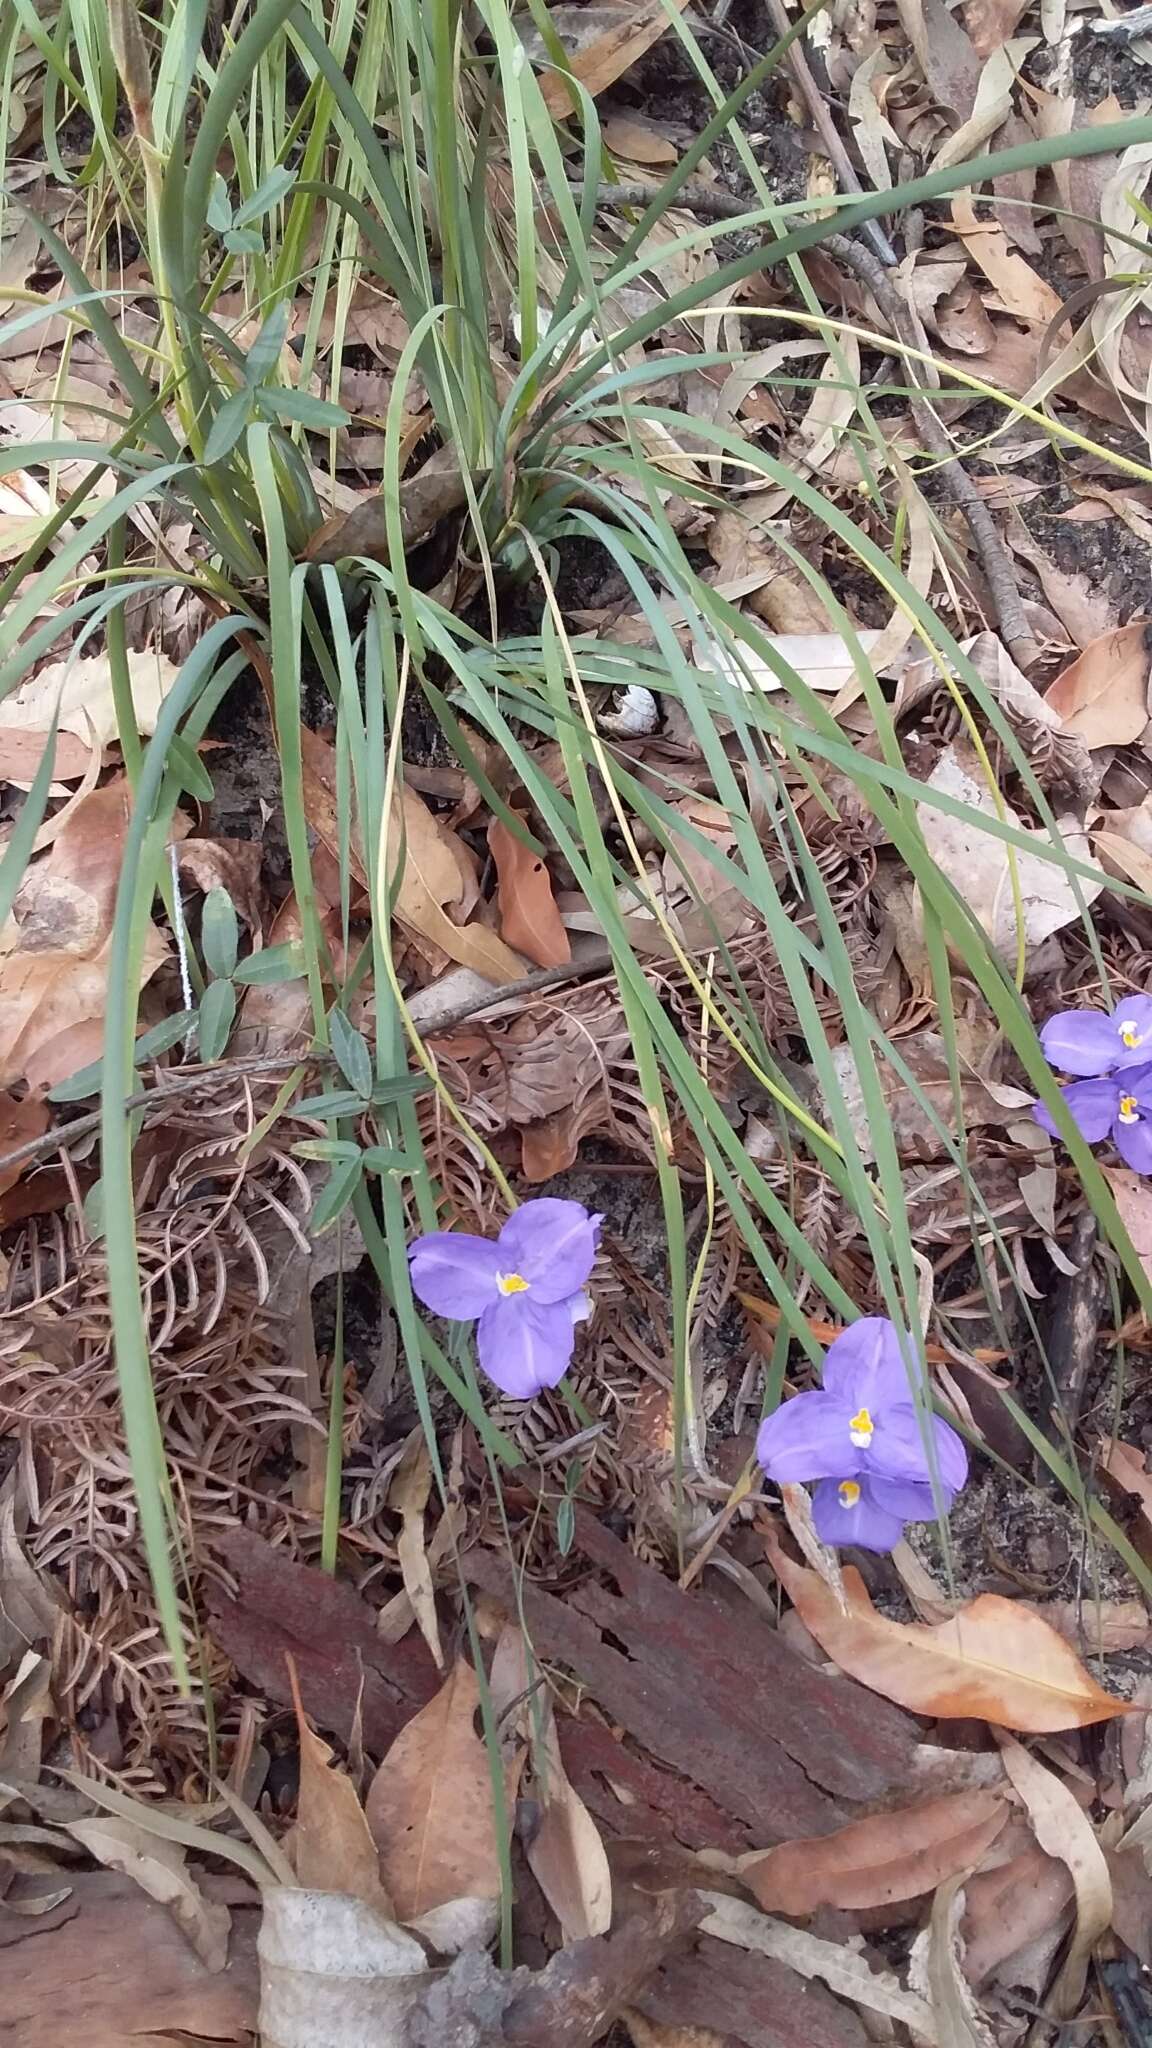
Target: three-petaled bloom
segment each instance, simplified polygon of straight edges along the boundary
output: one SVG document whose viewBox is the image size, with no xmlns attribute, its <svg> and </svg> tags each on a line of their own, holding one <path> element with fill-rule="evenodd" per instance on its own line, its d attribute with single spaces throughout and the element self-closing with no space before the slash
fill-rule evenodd
<svg viewBox="0 0 1152 2048">
<path fill-rule="evenodd" d="M 918 1408 L 905 1359 L 913 1356 L 911 1345 L 887 1318 L 870 1317 L 849 1326 L 831 1345 L 825 1357 L 822 1390 L 796 1395 L 761 1424 L 755 1453 L 767 1477 L 781 1484 L 815 1482 L 812 1519 L 823 1541 L 888 1552 L 900 1540 L 905 1522 L 936 1519 L 938 1499 L 945 1510 L 967 1478 L 967 1456 L 962 1440 L 950 1426 L 926 1409 L 923 1398 Z"/>
<path fill-rule="evenodd" d="M 1060 1092 L 1081 1136 L 1091 1145 L 1111 1136 L 1124 1162 L 1138 1174 L 1152 1174 L 1152 1063 L 1122 1069 L 1112 1074 L 1077 1080 L 1062 1088 Z M 1052 1135 L 1058 1135 L 1052 1114 L 1039 1101 L 1032 1108 L 1037 1121 Z"/>
<path fill-rule="evenodd" d="M 1152 1174 L 1152 995 L 1125 997 L 1111 1014 L 1090 1010 L 1062 1012 L 1047 1021 L 1040 1034 L 1042 1049 L 1053 1068 L 1078 1077 L 1060 1091 L 1079 1133 L 1090 1144 L 1111 1136 L 1124 1162 L 1141 1174 Z M 1039 1102 L 1034 1104 L 1034 1117 L 1052 1135 L 1058 1135 L 1052 1114 Z"/>
<path fill-rule="evenodd" d="M 1085 1009 L 1059 1013 L 1048 1020 L 1040 1032 L 1040 1041 L 1047 1060 L 1057 1070 L 1077 1077 L 1093 1077 L 1152 1061 L 1152 996 L 1125 997 L 1111 1014 Z"/>
<path fill-rule="evenodd" d="M 574 1327 L 591 1313 L 585 1289 L 594 1261 L 601 1218 L 574 1201 L 542 1196 L 523 1203 L 493 1240 L 456 1232 L 431 1232 L 415 1240 L 408 1252 L 413 1290 L 424 1306 L 443 1316 L 459 1320 L 477 1320 L 477 1348 L 480 1366 L 504 1393 L 523 1400 L 559 1383 L 574 1352 Z"/>
</svg>

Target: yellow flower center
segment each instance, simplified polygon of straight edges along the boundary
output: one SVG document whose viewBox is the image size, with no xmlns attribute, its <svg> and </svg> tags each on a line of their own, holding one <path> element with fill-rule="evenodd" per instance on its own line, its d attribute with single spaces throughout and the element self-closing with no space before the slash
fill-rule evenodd
<svg viewBox="0 0 1152 2048">
<path fill-rule="evenodd" d="M 1132 1095 L 1122 1095 L 1119 1101 L 1118 1110 L 1118 1117 L 1120 1122 L 1126 1125 L 1136 1124 L 1141 1120 L 1137 1098 Z"/>
<path fill-rule="evenodd" d="M 529 1283 L 517 1273 L 497 1274 L 497 1285 L 502 1296 L 510 1296 L 521 1292 L 528 1291 Z"/>
<path fill-rule="evenodd" d="M 858 1505 L 861 1494 L 861 1487 L 857 1482 L 849 1480 L 840 1483 L 838 1491 L 840 1504 L 845 1510 L 851 1510 Z"/>
<path fill-rule="evenodd" d="M 1119 1034 L 1125 1047 L 1132 1050 L 1143 1043 L 1142 1035 L 1134 1023 L 1126 1022 L 1119 1027 Z"/>
<path fill-rule="evenodd" d="M 853 1445 L 858 1448 L 869 1448 L 875 1426 L 868 1407 L 863 1406 L 849 1421 L 850 1439 Z"/>
</svg>

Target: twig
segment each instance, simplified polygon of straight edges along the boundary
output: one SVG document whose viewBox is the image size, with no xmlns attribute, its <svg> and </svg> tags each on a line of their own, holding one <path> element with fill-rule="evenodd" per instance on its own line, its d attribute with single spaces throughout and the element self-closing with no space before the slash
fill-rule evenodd
<svg viewBox="0 0 1152 2048">
<path fill-rule="evenodd" d="M 611 949 L 606 944 L 589 950 L 579 958 L 551 968 L 534 970 L 514 982 L 461 1002 L 435 1018 L 417 1020 L 421 1035 L 431 1039 L 445 1034 L 471 1017 L 510 1001 L 575 980 L 589 978 L 612 967 Z"/>
<path fill-rule="evenodd" d="M 915 394 L 909 402 L 919 432 L 938 461 L 938 474 L 952 500 L 965 516 L 987 582 L 999 631 L 1008 651 L 1021 669 L 1027 672 L 1041 653 L 1026 618 L 1012 563 L 988 507 L 952 449 L 946 433 L 919 382 L 915 361 L 907 358 L 905 367 Z M 824 245 L 844 262 L 870 291 L 896 339 L 913 348 L 921 346 L 907 306 L 886 269 L 858 241 L 834 233 Z"/>
<path fill-rule="evenodd" d="M 788 49 L 785 61 L 790 67 L 828 157 L 844 190 L 860 194 L 862 187 L 851 160 L 836 128 L 827 96 L 814 77 L 802 42 L 793 40 Z M 881 263 L 890 267 L 896 264 L 897 256 L 878 222 L 873 220 L 863 224 L 863 231 Z M 768 12 L 778 37 L 790 33 L 792 26 L 782 0 L 768 0 Z"/>
<path fill-rule="evenodd" d="M 202 1087 L 230 1082 L 236 1076 L 280 1073 L 298 1066 L 333 1064 L 331 1053 L 310 1047 L 295 1054 L 238 1059 L 212 1067 L 178 1071 L 163 1082 L 126 1098 L 125 1111 L 159 1108 Z M 589 951 L 580 958 L 553 968 L 534 970 L 512 983 L 498 987 L 453 1006 L 427 1028 L 429 1038 L 444 1034 L 473 1016 L 534 993 L 603 972 L 613 961 L 608 945 Z M 103 1111 L 95 1110 L 30 1140 L 0 1156 L 0 1175 L 61 1150 L 99 1130 Z"/>
<path fill-rule="evenodd" d="M 123 1107 L 128 1111 L 157 1106 L 203 1087 L 230 1080 L 236 1076 L 289 1070 L 295 1066 L 331 1060 L 331 1054 L 307 1051 L 296 1055 L 237 1060 L 215 1069 L 199 1068 L 191 1072 L 180 1071 L 172 1076 L 167 1085 L 159 1085 L 126 1098 Z M 12 1168 L 51 1154 L 95 1132 L 100 1127 L 103 1111 L 96 1110 L 30 1140 L 0 1156 L 0 1175 Z"/>
</svg>

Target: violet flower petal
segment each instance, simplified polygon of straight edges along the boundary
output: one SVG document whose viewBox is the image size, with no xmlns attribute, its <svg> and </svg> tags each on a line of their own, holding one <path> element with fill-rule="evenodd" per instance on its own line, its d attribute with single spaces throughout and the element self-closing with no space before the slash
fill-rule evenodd
<svg viewBox="0 0 1152 2048">
<path fill-rule="evenodd" d="M 817 1533 L 829 1545 L 851 1545 L 879 1552 L 891 1552 L 902 1536 L 903 1524 L 899 1516 L 890 1512 L 873 1497 L 867 1482 L 826 1478 L 815 1488 L 813 1498 L 813 1520 Z"/>
<path fill-rule="evenodd" d="M 1112 1134 L 1118 1151 L 1125 1164 L 1138 1174 L 1152 1176 L 1152 1122 L 1146 1110 L 1135 1123 L 1124 1123 L 1118 1111 Z"/>
<path fill-rule="evenodd" d="M 930 1467 L 922 1417 L 910 1402 L 884 1409 L 878 1417 L 871 1443 L 861 1454 L 860 1469 L 871 1476 L 930 1485 Z M 937 1474 L 941 1487 L 950 1495 L 960 1490 L 967 1478 L 968 1462 L 963 1440 L 942 1418 L 931 1416 L 928 1425 L 933 1440 Z"/>
<path fill-rule="evenodd" d="M 1097 1143 L 1109 1135 L 1115 1117 L 1120 1088 L 1115 1076 L 1074 1082 L 1060 1091 L 1081 1136 L 1089 1143 Z M 1053 1117 L 1041 1102 L 1033 1104 L 1033 1114 L 1042 1127 L 1052 1135 L 1058 1135 Z"/>
<path fill-rule="evenodd" d="M 498 1275 L 502 1267 L 496 1243 L 470 1234 L 453 1232 L 431 1232 L 415 1240 L 407 1251 L 413 1290 L 423 1305 L 434 1312 L 453 1319 L 470 1319 L 478 1316 L 499 1297 Z"/>
<path fill-rule="evenodd" d="M 875 1412 L 896 1401 L 908 1402 L 912 1397 L 908 1371 L 897 1330 L 888 1318 L 866 1317 L 849 1326 L 834 1341 L 826 1354 L 822 1376 L 823 1391 L 835 1397 L 852 1414 L 862 1407 Z M 908 1339 L 908 1356 L 915 1361 L 914 1349 Z"/>
<path fill-rule="evenodd" d="M 1048 1019 L 1040 1033 L 1040 1042 L 1046 1058 L 1055 1070 L 1084 1077 L 1106 1074 L 1117 1065 L 1125 1050 L 1114 1016 L 1083 1009 L 1060 1013 Z"/>
<path fill-rule="evenodd" d="M 867 1484 L 870 1498 L 879 1506 L 905 1522 L 936 1521 L 938 1517 L 936 1502 L 930 1485 L 906 1480 L 901 1481 L 887 1480 L 873 1473 L 868 1475 Z M 951 1495 L 945 1489 L 942 1503 L 946 1508 L 951 1506 Z"/>
<path fill-rule="evenodd" d="M 1140 1064 L 1152 1055 L 1152 995 L 1139 995 L 1125 998 L 1117 1005 L 1112 1018 L 1120 1045 L 1120 1055 L 1115 1065 L 1122 1069 Z M 1135 1039 L 1134 1045 L 1125 1042 L 1130 1038 Z"/>
<path fill-rule="evenodd" d="M 761 1423 L 756 1442 L 756 1456 L 767 1477 L 779 1483 L 801 1483 L 822 1478 L 844 1478 L 859 1468 L 861 1454 L 851 1441 L 850 1418 L 853 1411 L 840 1400 L 824 1392 L 803 1393 L 786 1402 Z"/>
<path fill-rule="evenodd" d="M 601 1218 L 590 1214 L 579 1202 L 542 1196 L 525 1202 L 504 1225 L 498 1240 L 502 1271 L 519 1274 L 528 1284 L 535 1301 L 546 1304 L 557 1303 L 582 1288 L 592 1270 Z"/>
<path fill-rule="evenodd" d="M 542 1304 L 526 1292 L 499 1298 L 482 1313 L 477 1328 L 477 1349 L 480 1367 L 504 1394 L 527 1401 L 543 1389 L 555 1386 L 566 1372 L 574 1347 L 575 1326 L 569 1302 Z"/>
</svg>

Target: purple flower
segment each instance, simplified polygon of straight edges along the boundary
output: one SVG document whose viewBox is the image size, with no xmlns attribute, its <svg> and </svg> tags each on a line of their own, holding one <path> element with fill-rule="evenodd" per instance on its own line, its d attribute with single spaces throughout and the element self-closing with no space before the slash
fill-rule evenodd
<svg viewBox="0 0 1152 2048">
<path fill-rule="evenodd" d="M 825 1356 L 822 1391 L 801 1394 L 779 1408 L 761 1424 L 755 1453 L 767 1476 L 781 1484 L 818 1481 L 813 1502 L 814 1524 L 824 1541 L 887 1551 L 899 1540 L 904 1521 L 936 1518 L 932 1474 L 922 1415 L 915 1402 L 899 1334 L 889 1319 L 864 1317 L 837 1337 Z M 967 1478 L 967 1454 L 959 1435 L 940 1418 L 929 1416 L 927 1424 L 940 1491 L 947 1506 Z"/>
<path fill-rule="evenodd" d="M 546 1197 L 529 1200 L 514 1213 L 494 1241 L 463 1233 L 436 1232 L 423 1235 L 408 1248 L 413 1290 L 426 1308 L 457 1321 L 478 1319 L 477 1344 L 480 1366 L 504 1393 L 525 1400 L 562 1379 L 573 1353 L 575 1325 L 591 1313 L 584 1287 L 593 1266 L 601 1218 L 574 1201 Z"/>
<path fill-rule="evenodd" d="M 1124 1162 L 1139 1174 L 1152 1174 L 1152 1063 L 1123 1069 L 1116 1073 L 1077 1081 L 1063 1087 L 1060 1091 L 1080 1135 L 1091 1145 L 1111 1136 Z M 1052 1114 L 1038 1101 L 1032 1106 L 1035 1119 L 1052 1135 L 1058 1135 Z"/>
<path fill-rule="evenodd" d="M 1048 1020 L 1039 1034 L 1045 1056 L 1054 1069 L 1076 1076 L 1093 1077 L 1142 1064 L 1152 1057 L 1152 996 L 1144 995 L 1124 998 L 1110 1015 L 1089 1008 L 1060 1013 Z"/>
<path fill-rule="evenodd" d="M 890 1482 L 865 1475 L 858 1479 L 821 1479 L 813 1492 L 813 1522 L 821 1540 L 830 1545 L 850 1545 L 883 1552 L 891 1551 L 902 1537 L 905 1521 L 935 1520 L 937 1511 L 930 1486 L 909 1481 Z"/>
</svg>

